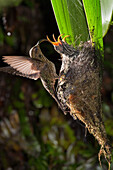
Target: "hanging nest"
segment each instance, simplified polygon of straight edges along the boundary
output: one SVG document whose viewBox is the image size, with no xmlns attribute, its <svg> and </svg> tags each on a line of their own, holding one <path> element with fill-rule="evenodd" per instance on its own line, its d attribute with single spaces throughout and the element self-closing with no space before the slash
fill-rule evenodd
<svg viewBox="0 0 113 170">
<path fill-rule="evenodd" d="M 83 122 L 90 133 L 96 138 L 98 142 L 101 146 L 100 151 L 98 155 L 100 164 L 101 164 L 100 158 L 103 153 L 109 165 L 109 170 L 110 168 L 111 156 L 111 148 L 108 141 L 103 121 L 102 120 L 102 108 L 101 95 L 102 71 L 102 65 L 100 53 L 97 51 L 95 49 L 90 41 L 84 43 L 81 48 L 76 49 L 69 45 L 65 42 L 65 38 L 61 41 L 59 36 L 57 42 L 53 42 L 48 39 L 54 46 L 54 47 L 57 52 L 61 54 L 62 62 L 61 69 L 59 75 L 60 78 L 58 82 L 57 89 L 57 96 L 59 101 L 62 105 L 65 111 L 66 109 L 74 119 L 78 119 L 77 118 Z M 56 41 L 55 37 L 54 40 Z"/>
</svg>

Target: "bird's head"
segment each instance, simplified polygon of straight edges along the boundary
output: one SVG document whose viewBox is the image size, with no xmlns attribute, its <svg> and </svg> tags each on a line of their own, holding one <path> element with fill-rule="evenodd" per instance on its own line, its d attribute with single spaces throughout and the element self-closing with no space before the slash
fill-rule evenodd
<svg viewBox="0 0 113 170">
<path fill-rule="evenodd" d="M 72 56 L 75 52 L 75 48 L 66 43 L 65 39 L 68 37 L 69 37 L 69 35 L 65 36 L 62 40 L 60 39 L 63 34 L 60 35 L 57 40 L 55 38 L 53 33 L 53 37 L 54 41 L 53 43 L 48 37 L 47 35 L 47 39 L 51 44 L 52 42 L 52 46 L 53 45 L 55 50 L 62 55 L 63 54 L 70 56 Z"/>
<path fill-rule="evenodd" d="M 39 44 L 40 42 L 37 43 L 37 44 L 30 49 L 29 53 L 30 57 L 41 61 L 45 60 L 45 58 L 40 48 Z"/>
</svg>

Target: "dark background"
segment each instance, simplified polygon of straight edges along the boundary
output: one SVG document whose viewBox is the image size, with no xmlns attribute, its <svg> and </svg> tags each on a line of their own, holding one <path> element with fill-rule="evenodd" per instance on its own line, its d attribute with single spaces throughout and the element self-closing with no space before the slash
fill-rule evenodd
<svg viewBox="0 0 113 170">
<path fill-rule="evenodd" d="M 93 169 L 99 169 L 99 164 L 98 159 L 99 145 L 92 135 L 88 133 L 85 137 L 85 127 L 79 120 L 73 120 L 70 115 L 65 116 L 51 97 L 46 91 L 39 80 L 35 81 L 7 74 L 1 72 L 0 75 L 0 170 L 12 169 L 17 170 L 43 170 L 50 169 L 77 170 L 84 169 L 88 170 Z M 9 5 L 5 4 L 5 8 L 1 8 L 0 19 L 0 67 L 7 65 L 2 62 L 2 55 L 22 55 L 27 56 L 31 47 L 35 45 L 40 39 L 46 38 L 47 34 L 52 40 L 52 34 L 54 33 L 56 38 L 58 37 L 59 33 L 52 8 L 49 0 L 22 0 L 17 4 Z M 103 118 L 108 136 L 110 140 L 111 145 L 113 145 L 113 37 L 113 26 L 111 25 L 109 30 L 104 39 L 105 55 L 105 59 L 103 67 L 102 99 L 103 107 Z M 50 60 L 55 63 L 58 72 L 61 63 L 60 56 L 56 53 L 51 45 L 47 42 L 42 42 L 41 48 L 45 56 Z M 107 165 L 106 161 L 103 158 L 103 168 L 106 169 Z"/>
</svg>

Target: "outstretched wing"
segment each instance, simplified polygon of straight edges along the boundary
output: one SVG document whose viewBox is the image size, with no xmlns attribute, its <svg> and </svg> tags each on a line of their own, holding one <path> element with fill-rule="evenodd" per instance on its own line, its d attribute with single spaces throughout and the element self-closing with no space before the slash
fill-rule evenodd
<svg viewBox="0 0 113 170">
<path fill-rule="evenodd" d="M 24 77 L 31 79 L 37 80 L 40 76 L 40 72 L 38 76 L 38 73 L 33 74 L 29 75 L 22 74 L 22 73 L 13 68 L 9 66 L 5 67 L 0 67 L 0 72 L 3 72 L 14 75 Z"/>
<path fill-rule="evenodd" d="M 39 62 L 37 59 L 37 61 L 33 59 L 21 56 L 3 56 L 3 58 L 4 62 L 5 62 L 10 65 L 13 69 L 9 68 L 8 67 L 8 71 L 4 71 L 5 72 L 9 72 L 9 73 L 18 75 L 29 78 L 36 80 L 40 77 L 40 72 L 42 68 L 42 64 L 40 60 Z M 3 71 L 3 69 L 1 70 Z M 13 71 L 14 69 L 14 73 Z"/>
</svg>

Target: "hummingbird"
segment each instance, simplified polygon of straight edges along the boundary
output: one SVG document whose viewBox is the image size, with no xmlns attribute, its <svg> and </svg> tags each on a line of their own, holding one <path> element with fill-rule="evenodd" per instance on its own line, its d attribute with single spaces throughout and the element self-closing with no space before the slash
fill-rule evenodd
<svg viewBox="0 0 113 170">
<path fill-rule="evenodd" d="M 78 119 L 84 123 L 86 127 L 89 131 L 97 140 L 98 142 L 101 146 L 98 156 L 100 164 L 101 164 L 100 158 L 103 153 L 110 167 L 111 157 L 111 146 L 109 145 L 109 141 L 107 137 L 104 125 L 102 118 L 102 114 L 101 95 L 100 91 L 101 87 L 102 78 L 101 67 L 101 63 L 98 57 L 98 53 L 92 45 L 90 41 L 86 42 L 82 45 L 82 47 L 76 49 L 72 46 L 66 43 L 65 38 L 68 36 L 65 36 L 62 40 L 61 37 L 62 35 L 59 36 L 57 41 L 54 36 L 53 34 L 54 43 L 47 37 L 48 41 L 53 44 L 55 50 L 61 55 L 62 63 L 61 68 L 59 74 L 59 78 L 57 86 L 57 96 L 61 104 L 69 109 L 70 109 L 70 115 L 75 119 L 79 118 Z"/>
<path fill-rule="evenodd" d="M 64 111 L 57 97 L 55 89 L 55 83 L 58 78 L 58 76 L 56 73 L 56 69 L 54 63 L 53 63 L 46 58 L 42 52 L 39 45 L 39 41 L 37 44 L 30 49 L 29 54 L 30 57 L 20 56 L 3 56 L 3 61 L 6 62 L 9 66 L 0 68 L 0 71 L 6 72 L 11 74 L 20 76 L 36 80 L 39 78 L 40 78 L 42 83 L 44 87 L 55 100 L 60 108 Z"/>
</svg>

